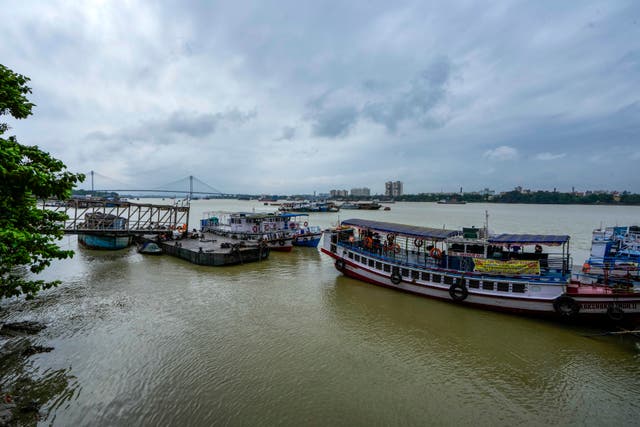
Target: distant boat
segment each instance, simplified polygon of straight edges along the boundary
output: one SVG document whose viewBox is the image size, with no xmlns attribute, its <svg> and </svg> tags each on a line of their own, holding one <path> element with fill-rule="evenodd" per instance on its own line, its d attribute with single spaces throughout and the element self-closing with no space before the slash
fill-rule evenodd
<svg viewBox="0 0 640 427">
<path fill-rule="evenodd" d="M 467 202 L 463 200 L 458 200 L 455 198 L 452 198 L 448 199 L 442 199 L 438 201 L 437 200 L 437 204 L 466 204 Z"/>
<path fill-rule="evenodd" d="M 360 208 L 359 204 L 355 203 L 346 202 L 340 205 L 340 209 L 360 209 Z"/>
</svg>

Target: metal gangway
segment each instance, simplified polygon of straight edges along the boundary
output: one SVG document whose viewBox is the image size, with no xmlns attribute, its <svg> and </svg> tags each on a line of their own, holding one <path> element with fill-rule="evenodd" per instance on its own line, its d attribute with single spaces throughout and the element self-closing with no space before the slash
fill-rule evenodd
<svg viewBox="0 0 640 427">
<path fill-rule="evenodd" d="M 87 233 L 96 234 L 157 234 L 164 233 L 177 229 L 188 230 L 188 223 L 190 206 L 188 201 L 172 205 L 164 205 L 140 203 L 134 203 L 126 201 L 91 198 L 84 199 L 72 199 L 64 201 L 52 200 L 42 201 L 42 207 L 49 210 L 66 213 L 67 218 L 64 222 L 64 233 L 69 234 Z"/>
</svg>

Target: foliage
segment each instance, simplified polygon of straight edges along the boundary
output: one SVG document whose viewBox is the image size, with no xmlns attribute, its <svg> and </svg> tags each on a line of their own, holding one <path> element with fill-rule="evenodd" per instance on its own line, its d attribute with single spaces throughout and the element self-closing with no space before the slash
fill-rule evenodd
<svg viewBox="0 0 640 427">
<path fill-rule="evenodd" d="M 73 251 L 61 250 L 55 242 L 63 237 L 63 230 L 60 222 L 66 218 L 63 214 L 44 209 L 38 208 L 38 200 L 54 197 L 60 199 L 69 199 L 73 186 L 84 179 L 84 175 L 67 172 L 65 164 L 35 146 L 25 146 L 18 143 L 15 136 L 2 137 L 9 127 L 6 123 L 0 123 L 0 217 L 0 298 L 25 294 L 27 298 L 32 298 L 39 290 L 58 285 L 57 281 L 32 280 L 28 277 L 27 270 L 36 273 L 43 271 L 55 259 L 63 259 L 73 255 Z M 26 85 L 28 78 L 14 72 L 0 64 L 0 116 L 8 114 L 17 119 L 23 119 L 29 116 L 34 105 L 28 101 L 26 95 L 32 91 Z"/>
</svg>

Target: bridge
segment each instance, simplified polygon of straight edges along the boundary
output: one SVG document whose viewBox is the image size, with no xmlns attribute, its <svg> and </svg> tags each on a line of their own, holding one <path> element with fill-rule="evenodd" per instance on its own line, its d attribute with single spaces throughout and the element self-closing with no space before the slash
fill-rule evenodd
<svg viewBox="0 0 640 427">
<path fill-rule="evenodd" d="M 195 195 L 200 195 L 214 197 L 235 197 L 235 194 L 224 193 L 192 175 L 159 186 L 155 188 L 141 188 L 123 183 L 113 178 L 101 174 L 93 170 L 86 174 L 90 177 L 91 189 L 91 193 L 108 193 L 113 192 L 164 194 L 180 194 L 184 195 L 190 199 Z M 95 183 L 96 176 L 106 183 L 102 188 L 96 190 Z"/>
</svg>

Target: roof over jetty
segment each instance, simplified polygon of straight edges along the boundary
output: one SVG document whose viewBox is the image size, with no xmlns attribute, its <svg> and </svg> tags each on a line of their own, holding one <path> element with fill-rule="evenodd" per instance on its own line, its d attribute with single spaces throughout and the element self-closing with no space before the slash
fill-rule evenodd
<svg viewBox="0 0 640 427">
<path fill-rule="evenodd" d="M 567 235 L 543 235 L 521 234 L 499 234 L 501 235 L 492 236 L 488 239 L 489 243 L 505 245 L 503 244 L 522 244 L 520 245 L 531 244 L 560 245 L 569 241 L 570 237 Z"/>
<path fill-rule="evenodd" d="M 369 229 L 386 233 L 390 233 L 430 240 L 443 240 L 450 237 L 462 234 L 462 232 L 458 230 L 439 229 L 433 228 L 401 224 L 361 219 L 350 219 L 342 221 L 342 225 L 353 226 L 355 227 Z"/>
</svg>

